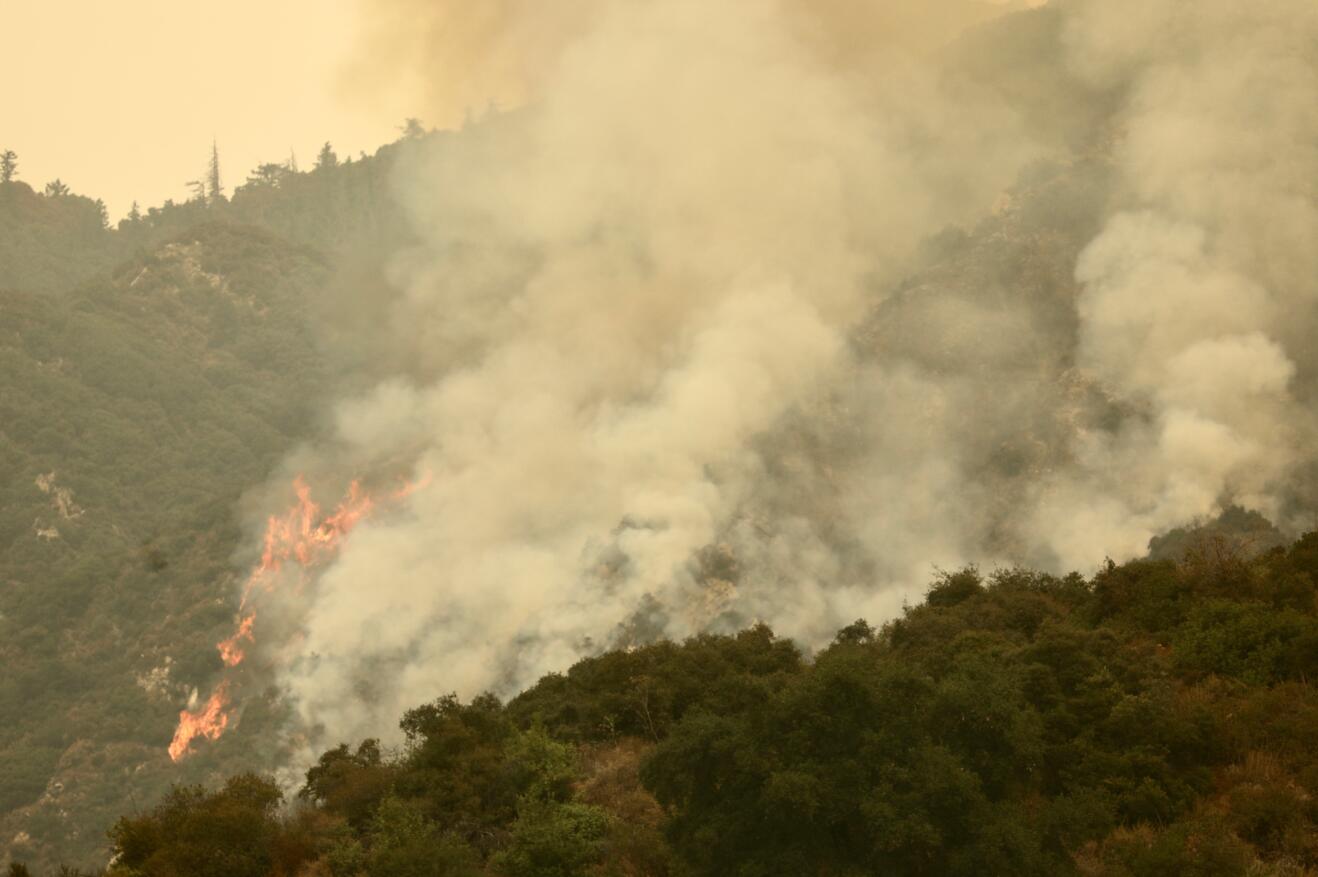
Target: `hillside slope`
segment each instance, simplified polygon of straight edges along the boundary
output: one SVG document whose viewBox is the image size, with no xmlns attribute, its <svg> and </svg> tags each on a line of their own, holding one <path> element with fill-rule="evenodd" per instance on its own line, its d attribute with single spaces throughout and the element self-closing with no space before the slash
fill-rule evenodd
<svg viewBox="0 0 1318 877">
<path fill-rule="evenodd" d="M 0 556 L 0 714 L 7 719 L 0 727 L 0 844 L 9 851 L 95 862 L 105 842 L 99 833 L 127 800 L 151 800 L 177 775 L 164 754 L 178 709 L 218 665 L 213 636 L 233 615 L 230 557 L 240 544 L 237 504 L 243 491 L 262 482 L 293 443 L 311 433 L 325 374 L 303 316 L 329 273 L 319 255 L 249 227 L 202 225 L 63 297 L 0 291 Z"/>
</svg>

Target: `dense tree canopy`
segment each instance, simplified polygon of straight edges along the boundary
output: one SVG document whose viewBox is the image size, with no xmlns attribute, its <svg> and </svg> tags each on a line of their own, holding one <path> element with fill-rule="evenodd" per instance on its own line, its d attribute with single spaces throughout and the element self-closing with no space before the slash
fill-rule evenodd
<svg viewBox="0 0 1318 877">
<path fill-rule="evenodd" d="M 1091 580 L 1006 569 L 985 577 L 973 567 L 937 577 L 923 603 L 878 630 L 859 620 L 812 657 L 763 628 L 603 653 L 542 681 L 506 705 L 488 694 L 465 703 L 449 695 L 409 711 L 400 722 L 407 743 L 393 752 L 370 740 L 329 750 L 315 763 L 291 806 L 271 781 L 240 774 L 216 790 L 176 787 L 153 810 L 121 819 L 111 833 L 117 856 L 113 877 L 196 875 L 535 875 L 1031 875 L 1302 874 L 1318 867 L 1318 752 L 1318 701 L 1308 681 L 1318 670 L 1318 533 L 1250 558 L 1210 532 L 1181 561 L 1145 560 L 1107 567 Z"/>
</svg>

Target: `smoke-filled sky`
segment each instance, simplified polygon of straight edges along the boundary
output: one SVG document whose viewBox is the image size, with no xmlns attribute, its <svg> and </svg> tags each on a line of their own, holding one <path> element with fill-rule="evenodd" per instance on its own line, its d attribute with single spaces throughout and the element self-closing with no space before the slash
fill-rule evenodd
<svg viewBox="0 0 1318 877">
<path fill-rule="evenodd" d="M 228 191 L 260 163 L 286 160 L 293 151 L 308 166 L 323 142 L 333 140 L 340 156 L 369 152 L 395 137 L 404 101 L 381 107 L 378 102 L 352 100 L 345 70 L 363 29 L 353 0 L 229 0 L 220 4 L 186 0 L 11 0 L 3 4 L 0 46 L 0 144 L 19 153 L 21 179 L 38 188 L 57 176 L 79 193 L 105 199 L 113 218 L 123 214 L 134 199 L 144 207 L 187 197 L 187 181 L 197 179 L 206 166 L 213 137 L 218 141 Z"/>
</svg>

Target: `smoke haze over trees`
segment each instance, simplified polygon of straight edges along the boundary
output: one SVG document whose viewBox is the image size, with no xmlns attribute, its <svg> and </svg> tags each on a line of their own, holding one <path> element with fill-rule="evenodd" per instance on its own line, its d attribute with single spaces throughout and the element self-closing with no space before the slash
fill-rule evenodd
<svg viewBox="0 0 1318 877">
<path fill-rule="evenodd" d="M 890 4 L 870 15 L 845 4 L 772 2 L 627 4 L 583 1 L 557 7 L 511 2 L 473 11 L 461 4 L 382 3 L 381 64 L 430 58 L 436 112 L 471 102 L 470 88 L 522 107 L 425 153 L 403 172 L 418 246 L 392 270 L 405 295 L 371 321 L 414 365 L 338 407 L 339 439 L 297 457 L 298 470 L 366 471 L 407 459 L 434 481 L 402 514 L 357 533 L 293 614 L 301 643 L 280 674 L 308 725 L 336 739 L 377 733 L 442 680 L 468 697 L 488 688 L 505 694 L 637 628 L 676 637 L 764 620 L 784 634 L 815 642 L 855 616 L 887 618 L 921 586 L 930 563 L 1027 562 L 1059 571 L 1140 555 L 1154 536 L 1239 502 L 1297 533 L 1311 521 L 1309 351 L 1295 327 L 1312 325 L 1315 213 L 1315 11 L 1300 1 L 1221 6 L 1208 16 L 1181 3 L 1065 3 L 1015 14 L 976 3 Z M 738 580 L 710 579 L 698 559 L 710 547 L 734 557 Z"/>
</svg>

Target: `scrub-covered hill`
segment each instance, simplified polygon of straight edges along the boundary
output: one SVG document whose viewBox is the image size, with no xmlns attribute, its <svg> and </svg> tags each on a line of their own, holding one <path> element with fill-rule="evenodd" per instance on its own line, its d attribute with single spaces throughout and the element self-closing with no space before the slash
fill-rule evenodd
<svg viewBox="0 0 1318 877">
<path fill-rule="evenodd" d="M 325 375 L 302 314 L 329 274 L 320 256 L 250 227 L 202 225 L 62 297 L 0 291 L 0 567 L 0 714 L 1 838 L 9 850 L 54 853 L 78 862 L 104 845 L 97 829 L 132 796 L 150 801 L 174 776 L 164 752 L 177 712 L 218 663 L 212 633 L 232 617 L 229 557 L 240 545 L 238 502 L 313 425 Z"/>
</svg>

